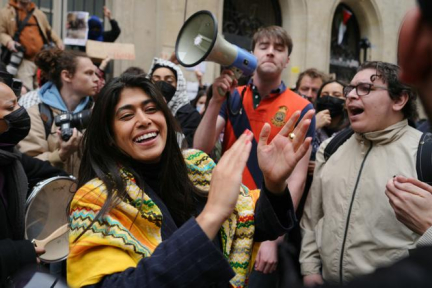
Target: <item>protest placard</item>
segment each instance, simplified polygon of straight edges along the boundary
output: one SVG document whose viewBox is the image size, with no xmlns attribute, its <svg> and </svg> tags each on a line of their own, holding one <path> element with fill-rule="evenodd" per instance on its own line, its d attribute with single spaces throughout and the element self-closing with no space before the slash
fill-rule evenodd
<svg viewBox="0 0 432 288">
<path fill-rule="evenodd" d="M 88 33 L 88 23 L 89 13 L 82 11 L 71 11 L 67 13 L 66 24 L 65 22 L 66 28 L 66 36 L 64 40 L 64 44 L 69 45 L 85 46 L 87 41 Z"/>
<path fill-rule="evenodd" d="M 86 52 L 89 57 L 94 58 L 100 59 L 104 59 L 109 55 L 112 59 L 129 60 L 135 60 L 135 48 L 134 44 L 120 43 L 112 43 L 88 40 L 86 46 Z"/>
</svg>

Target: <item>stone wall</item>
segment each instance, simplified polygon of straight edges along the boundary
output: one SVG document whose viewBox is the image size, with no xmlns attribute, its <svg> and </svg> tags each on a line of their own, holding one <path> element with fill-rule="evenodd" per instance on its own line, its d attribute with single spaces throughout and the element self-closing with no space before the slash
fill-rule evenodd
<svg viewBox="0 0 432 288">
<path fill-rule="evenodd" d="M 348 5 L 354 12 L 358 20 L 362 37 L 367 37 L 373 45 L 369 54 L 369 59 L 396 62 L 396 50 L 399 27 L 406 11 L 415 5 L 415 0 L 280 0 L 283 26 L 293 38 L 294 46 L 290 64 L 283 75 L 283 79 L 289 86 L 293 86 L 299 73 L 305 69 L 315 67 L 325 72 L 329 72 L 331 26 L 335 9 L 341 3 Z M 106 0 L 106 4 L 112 11 L 113 15 L 120 24 L 122 32 L 117 42 L 135 44 L 137 58 L 133 61 L 114 61 L 114 75 L 118 75 L 129 66 L 139 66 L 148 71 L 153 57 L 167 57 L 173 52 L 177 35 L 185 19 L 197 11 L 205 9 L 214 13 L 219 23 L 219 30 L 221 30 L 223 15 L 223 0 Z M 210 83 L 219 73 L 220 66 L 210 63 L 204 76 L 204 83 Z M 55 13 L 53 26 L 56 32 L 61 30 L 58 3 L 54 3 Z M 187 79 L 191 81 L 196 80 L 192 72 L 185 71 Z M 8 0 L 0 0 L 3 7 Z"/>
</svg>

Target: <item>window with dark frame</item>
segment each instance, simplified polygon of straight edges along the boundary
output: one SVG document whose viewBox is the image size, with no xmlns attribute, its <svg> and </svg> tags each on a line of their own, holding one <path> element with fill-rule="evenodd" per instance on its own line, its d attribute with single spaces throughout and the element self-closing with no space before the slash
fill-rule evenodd
<svg viewBox="0 0 432 288">
<path fill-rule="evenodd" d="M 254 34 L 260 27 L 272 25 L 282 26 L 282 18 L 280 6 L 278 0 L 263 1 L 261 0 L 225 0 L 223 10 L 223 34 L 226 40 L 244 49 L 249 51 L 251 50 L 252 38 Z"/>
<path fill-rule="evenodd" d="M 336 9 L 332 23 L 331 38 L 330 67 L 330 73 L 334 73 L 338 80 L 349 82 L 353 78 L 360 63 L 360 29 L 354 12 L 346 5 L 340 4 Z"/>
<path fill-rule="evenodd" d="M 93 1 L 85 0 L 68 0 L 61 2 L 62 9 L 61 10 L 62 12 L 65 4 L 67 5 L 67 11 L 85 11 L 90 13 L 90 15 L 95 15 L 104 20 L 103 9 L 105 5 L 105 0 L 91 0 Z M 54 0 L 34 0 L 34 2 L 39 9 L 45 13 L 50 24 L 52 27 L 53 17 L 53 5 Z M 61 18 L 64 19 L 64 16 Z"/>
</svg>

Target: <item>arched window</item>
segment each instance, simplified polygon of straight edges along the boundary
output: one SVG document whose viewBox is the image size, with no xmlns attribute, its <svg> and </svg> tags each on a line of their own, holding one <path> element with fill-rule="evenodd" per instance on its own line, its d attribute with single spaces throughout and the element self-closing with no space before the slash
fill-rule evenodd
<svg viewBox="0 0 432 288">
<path fill-rule="evenodd" d="M 359 60 L 360 50 L 360 32 L 358 23 L 354 12 L 347 6 L 341 3 L 337 8 L 335 12 L 332 24 L 330 61 L 330 73 L 336 74 L 337 79 L 349 82 L 355 74 L 360 62 Z"/>
<path fill-rule="evenodd" d="M 223 21 L 223 34 L 227 41 L 247 50 L 251 50 L 251 46 L 253 34 L 261 27 L 271 25 L 282 26 L 282 19 L 280 6 L 278 0 L 263 1 L 261 0 L 224 0 Z"/>
</svg>

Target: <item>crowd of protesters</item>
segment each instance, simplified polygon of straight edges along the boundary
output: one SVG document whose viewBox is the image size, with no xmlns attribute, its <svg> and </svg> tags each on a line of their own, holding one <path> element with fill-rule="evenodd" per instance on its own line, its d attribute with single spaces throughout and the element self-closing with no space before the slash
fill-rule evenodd
<svg viewBox="0 0 432 288">
<path fill-rule="evenodd" d="M 188 98 L 182 68 L 175 59 L 154 58 L 150 67 L 130 67 L 118 77 L 106 80 L 103 72 L 111 59 L 96 62 L 80 49 L 66 48 L 33 2 L 28 0 L 12 0 L 0 13 L 17 20 L 10 24 L 3 15 L 0 22 L 0 41 L 3 46 L 1 67 L 0 102 L 0 287 L 31 281 L 46 250 L 36 246 L 24 235 L 26 201 L 37 182 L 57 176 L 75 176 L 78 188 L 68 206 L 69 254 L 61 263 L 41 264 L 71 287 L 429 287 L 432 280 L 432 179 L 431 170 L 432 138 L 425 127 L 417 128 L 417 92 L 430 118 L 432 113 L 431 76 L 431 3 L 418 0 L 419 7 L 408 13 L 400 35 L 399 64 L 374 61 L 362 63 L 353 78 L 345 82 L 314 68 L 304 69 L 292 90 L 284 82 L 282 76 L 296 45 L 282 26 L 261 27 L 253 36 L 251 49 L 258 62 L 256 72 L 241 86 L 231 70 L 226 68 L 208 87 L 202 84 L 202 73 L 196 72 L 199 90 L 195 99 Z M 89 39 L 114 42 L 120 34 L 120 28 L 108 8 L 103 10 L 113 29 L 104 33 L 102 22 L 95 16 L 90 18 Z M 60 115 L 82 118 L 79 126 L 62 125 Z M 11 68 L 10 55 L 24 50 L 22 62 Z M 14 89 L 19 80 L 24 84 L 23 89 Z"/>
</svg>

